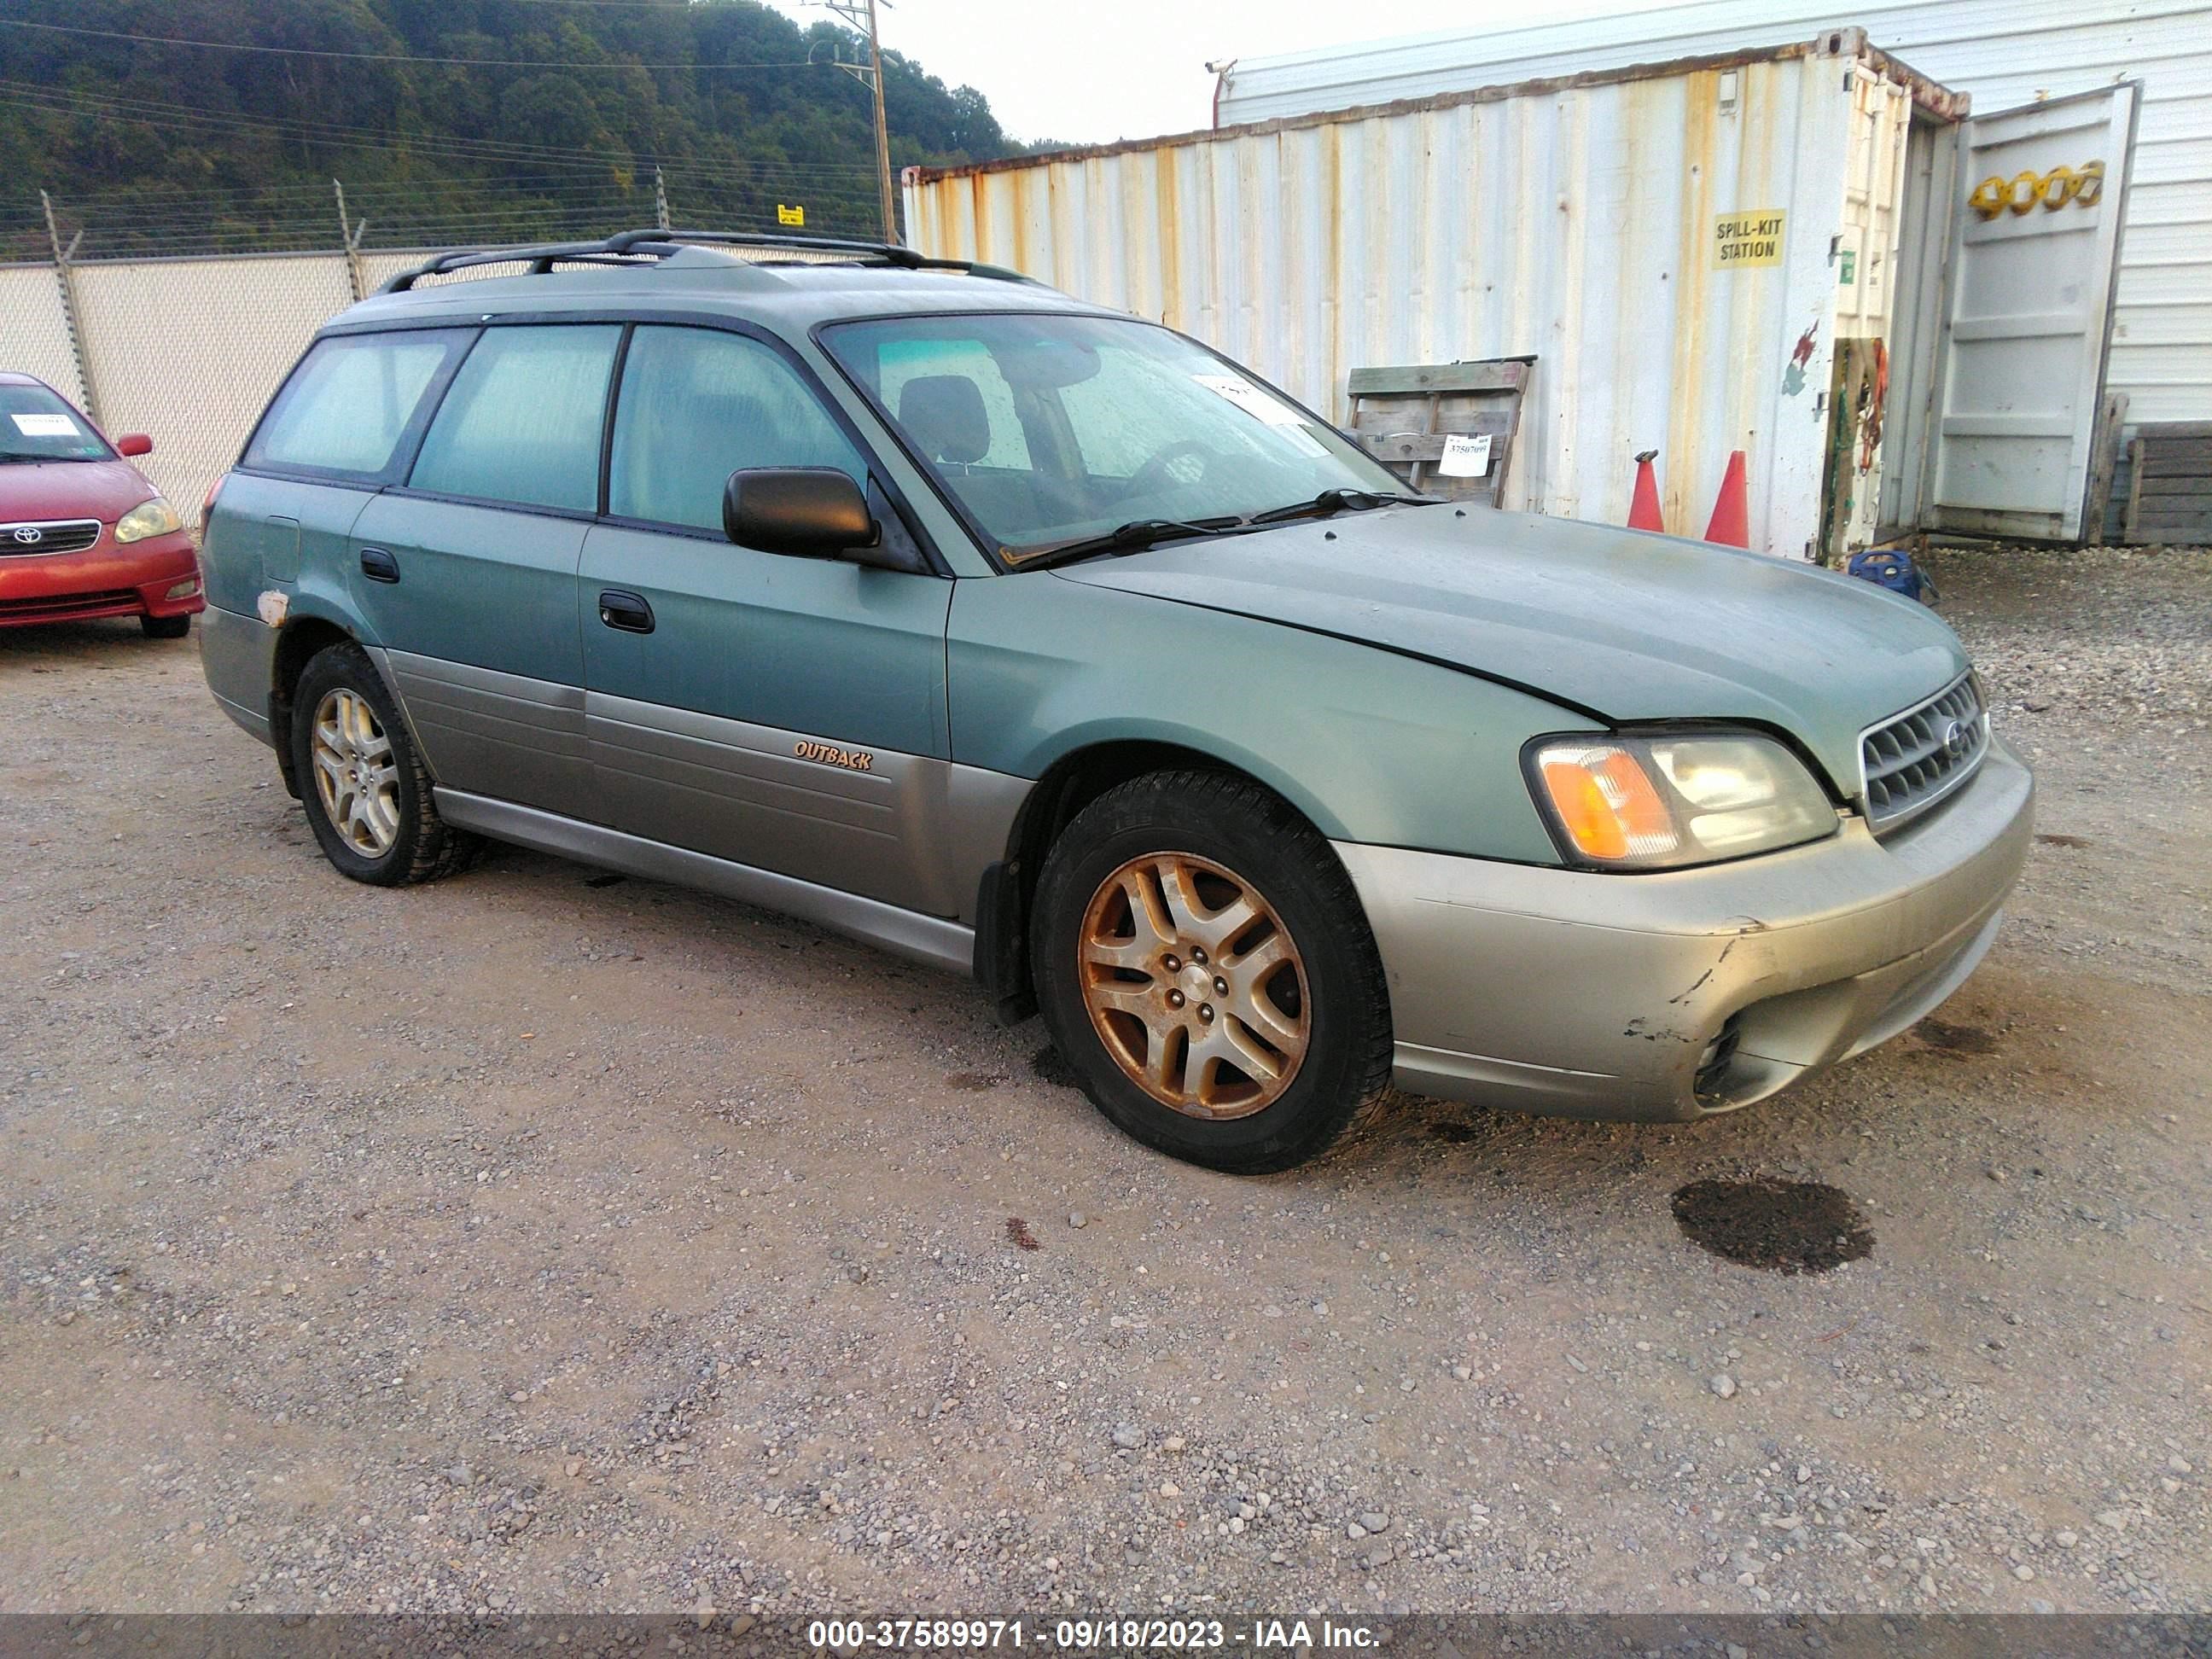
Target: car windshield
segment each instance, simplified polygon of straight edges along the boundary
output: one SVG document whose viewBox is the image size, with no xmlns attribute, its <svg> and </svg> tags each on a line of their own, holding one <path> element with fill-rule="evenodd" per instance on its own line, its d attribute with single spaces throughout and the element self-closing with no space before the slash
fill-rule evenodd
<svg viewBox="0 0 2212 1659">
<path fill-rule="evenodd" d="M 0 384 L 0 461 L 93 461 L 107 459 L 112 454 L 106 442 L 70 404 L 49 389 L 40 385 Z"/>
<path fill-rule="evenodd" d="M 824 344 L 1010 564 L 1141 522 L 1236 520 L 1340 489 L 1357 495 L 1402 495 L 1406 486 L 1320 418 L 1292 404 L 1228 361 L 1164 328 L 1132 319 L 1007 313 L 885 319 L 839 325 L 823 331 Z"/>
</svg>

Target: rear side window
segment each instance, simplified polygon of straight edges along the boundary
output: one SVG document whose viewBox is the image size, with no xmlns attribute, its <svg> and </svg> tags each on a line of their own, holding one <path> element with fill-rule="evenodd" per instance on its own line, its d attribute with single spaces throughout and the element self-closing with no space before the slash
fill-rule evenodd
<svg viewBox="0 0 2212 1659">
<path fill-rule="evenodd" d="M 811 466 L 843 470 L 866 489 L 868 469 L 857 451 L 798 373 L 773 349 L 744 336 L 704 329 L 647 325 L 636 329 L 626 356 L 611 451 L 609 511 L 615 515 L 720 532 L 724 488 L 731 472 L 743 468 Z"/>
<path fill-rule="evenodd" d="M 416 489 L 479 499 L 584 512 L 595 511 L 606 392 L 621 329 L 615 325 L 497 327 L 486 330 L 453 380 L 425 436 L 409 482 Z"/>
<path fill-rule="evenodd" d="M 466 331 L 443 330 L 338 337 L 315 344 L 284 386 L 257 432 L 244 459 L 246 465 L 370 477 L 384 474 L 434 378 L 470 337 Z"/>
</svg>

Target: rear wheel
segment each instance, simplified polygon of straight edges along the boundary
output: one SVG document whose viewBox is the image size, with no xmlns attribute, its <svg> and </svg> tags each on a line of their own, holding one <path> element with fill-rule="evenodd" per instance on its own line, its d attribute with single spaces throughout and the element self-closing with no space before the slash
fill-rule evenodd
<svg viewBox="0 0 2212 1659">
<path fill-rule="evenodd" d="M 187 614 L 167 617 L 140 617 L 139 623 L 144 636 L 150 639 L 177 639 L 185 637 L 190 631 L 191 616 Z"/>
<path fill-rule="evenodd" d="M 404 885 L 437 878 L 465 868 L 477 849 L 477 838 L 444 824 L 433 803 L 430 781 L 381 677 L 360 647 L 349 642 L 327 647 L 310 659 L 293 694 L 292 756 L 310 823 L 327 858 L 341 872 L 357 881 L 380 885 Z"/>
<path fill-rule="evenodd" d="M 1134 1138 L 1182 1158 L 1233 1172 L 1256 1173 L 1288 1168 L 1318 1156 L 1370 1121 L 1388 1090 L 1392 1043 L 1382 969 L 1351 883 L 1325 840 L 1273 795 L 1241 779 L 1203 772 L 1143 777 L 1106 793 L 1079 815 L 1053 846 L 1040 881 L 1031 921 L 1040 1006 L 1057 1045 L 1099 1110 Z"/>
</svg>

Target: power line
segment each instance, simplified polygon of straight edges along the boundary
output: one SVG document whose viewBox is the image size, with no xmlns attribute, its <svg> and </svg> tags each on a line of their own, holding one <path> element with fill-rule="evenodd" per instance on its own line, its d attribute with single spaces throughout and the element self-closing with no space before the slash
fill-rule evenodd
<svg viewBox="0 0 2212 1659">
<path fill-rule="evenodd" d="M 680 63 L 585 62 L 438 57 L 289 47 L 140 34 L 16 20 L 0 20 L 0 27 L 135 43 L 322 59 L 407 64 L 436 66 L 496 67 L 547 70 L 618 71 L 630 70 L 662 71 L 789 69 L 830 66 L 813 60 L 797 60 L 715 63 L 701 60 Z"/>
<path fill-rule="evenodd" d="M 653 158 L 622 152 L 586 151 L 434 134 L 411 135 L 398 140 L 386 130 L 210 113 L 185 106 L 96 95 L 0 79 L 0 100 L 58 114 L 104 116 L 109 118 L 187 131 L 195 127 L 251 133 L 339 148 L 374 149 L 380 152 L 444 154 L 451 159 L 495 163 L 520 161 L 581 170 L 606 167 L 649 166 Z M 875 169 L 856 164 L 780 161 L 766 164 L 739 157 L 721 161 L 709 157 L 693 161 L 664 163 L 707 175 L 744 177 L 768 165 L 779 173 L 829 179 L 873 175 Z"/>
</svg>

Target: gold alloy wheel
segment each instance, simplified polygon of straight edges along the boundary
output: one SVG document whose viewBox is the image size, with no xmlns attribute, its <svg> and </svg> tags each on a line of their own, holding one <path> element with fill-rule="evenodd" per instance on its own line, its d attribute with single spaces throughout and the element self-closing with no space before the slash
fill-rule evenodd
<svg viewBox="0 0 2212 1659">
<path fill-rule="evenodd" d="M 1158 1103 L 1194 1118 L 1220 1120 L 1245 1116 L 1267 1108 L 1291 1084 L 1308 1047 L 1311 1018 L 1303 962 L 1286 928 L 1255 888 L 1219 864 L 1187 854 L 1162 853 L 1129 860 L 1103 879 L 1085 908 L 1079 943 L 1080 982 L 1091 1023 L 1107 1049 L 1128 1078 Z"/>
<path fill-rule="evenodd" d="M 338 688 L 325 694 L 315 711 L 311 750 L 318 795 L 327 819 L 354 851 L 368 859 L 380 858 L 391 849 L 398 833 L 398 772 L 391 742 L 366 700 L 351 690 Z"/>
</svg>

